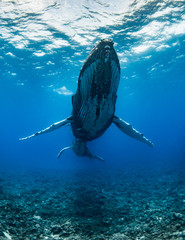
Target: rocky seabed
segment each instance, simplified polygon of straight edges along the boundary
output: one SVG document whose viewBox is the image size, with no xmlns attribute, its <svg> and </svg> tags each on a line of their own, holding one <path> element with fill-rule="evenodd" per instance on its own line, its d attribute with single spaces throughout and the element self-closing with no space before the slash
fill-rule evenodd
<svg viewBox="0 0 185 240">
<path fill-rule="evenodd" d="M 87 170 L 65 171 L 44 170 L 15 172 L 11 171 L 4 171 L 0 172 L 0 239 L 5 240 L 9 239 L 16 240 L 50 240 L 54 239 L 73 240 L 147 240 L 157 240 L 161 239 L 172 240 L 185 240 L 185 175 L 184 171 L 148 171 L 143 169 L 135 171 L 101 171 L 94 173 Z"/>
</svg>

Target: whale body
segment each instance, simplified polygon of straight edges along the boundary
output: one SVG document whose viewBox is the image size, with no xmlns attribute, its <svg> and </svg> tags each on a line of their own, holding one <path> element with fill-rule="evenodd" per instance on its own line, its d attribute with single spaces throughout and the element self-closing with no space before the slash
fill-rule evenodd
<svg viewBox="0 0 185 240">
<path fill-rule="evenodd" d="M 92 51 L 89 55 L 82 68 L 79 76 L 78 83 L 78 87 L 76 93 L 72 98 L 72 102 L 73 108 L 72 115 L 73 119 L 72 124 L 72 130 L 75 137 L 81 139 L 85 141 L 89 141 L 94 139 L 102 135 L 110 125 L 112 122 L 114 115 L 117 95 L 116 95 L 120 79 L 120 66 L 117 54 L 113 46 L 113 42 L 110 40 L 102 40 Z"/>
<path fill-rule="evenodd" d="M 66 150 L 72 148 L 78 156 L 86 156 L 97 159 L 104 160 L 101 157 L 97 156 L 90 152 L 86 145 L 87 141 L 93 140 L 101 136 L 107 129 L 113 123 L 123 132 L 130 136 L 151 146 L 154 144 L 141 133 L 132 127 L 131 125 L 115 115 L 115 108 L 120 77 L 120 65 L 118 57 L 113 45 L 114 45 L 113 41 L 109 39 L 103 39 L 94 47 L 84 63 L 80 71 L 76 93 L 72 97 L 72 115 L 63 120 L 53 124 L 47 128 L 32 135 L 19 140 L 24 140 L 42 134 L 50 132 L 60 127 L 70 123 L 74 137 L 75 137 L 72 146 L 64 148 L 59 152 L 58 157 Z"/>
</svg>

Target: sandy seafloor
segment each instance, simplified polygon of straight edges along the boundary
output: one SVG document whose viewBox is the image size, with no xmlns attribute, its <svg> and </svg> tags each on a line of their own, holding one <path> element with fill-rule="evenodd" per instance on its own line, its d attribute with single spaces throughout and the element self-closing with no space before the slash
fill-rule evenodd
<svg viewBox="0 0 185 240">
<path fill-rule="evenodd" d="M 0 239 L 26 240 L 31 239 L 77 239 L 85 240 L 89 239 L 96 240 L 113 239 L 117 240 L 132 239 L 168 239 L 181 240 L 185 239 L 185 192 L 184 171 L 170 169 L 156 170 L 141 169 L 137 170 L 131 169 L 123 169 L 112 172 L 108 170 L 96 172 L 89 172 L 89 170 L 63 171 L 50 170 L 24 171 L 0 171 Z"/>
</svg>

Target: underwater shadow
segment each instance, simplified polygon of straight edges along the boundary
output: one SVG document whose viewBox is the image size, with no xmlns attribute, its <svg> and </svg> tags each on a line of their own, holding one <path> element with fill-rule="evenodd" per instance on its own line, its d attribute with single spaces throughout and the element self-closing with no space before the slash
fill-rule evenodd
<svg viewBox="0 0 185 240">
<path fill-rule="evenodd" d="M 101 180 L 102 176 L 100 176 L 96 173 L 83 172 L 79 171 L 75 176 L 73 188 L 74 192 L 73 200 L 71 204 L 73 219 L 77 228 L 86 236 L 90 236 L 94 234 L 102 234 L 108 231 L 111 224 L 109 220 L 107 205 L 107 201 L 106 197 L 103 192 L 104 186 L 105 183 Z"/>
</svg>

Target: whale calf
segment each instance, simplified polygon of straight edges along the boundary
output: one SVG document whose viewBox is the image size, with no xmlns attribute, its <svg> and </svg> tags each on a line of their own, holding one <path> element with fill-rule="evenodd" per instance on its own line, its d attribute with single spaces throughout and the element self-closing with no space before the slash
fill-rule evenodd
<svg viewBox="0 0 185 240">
<path fill-rule="evenodd" d="M 118 57 L 114 47 L 113 41 L 109 39 L 102 39 L 91 51 L 83 65 L 80 71 L 76 93 L 72 97 L 72 107 L 73 107 L 71 116 L 63 120 L 53 124 L 47 128 L 43 130 L 24 138 L 20 138 L 20 140 L 24 140 L 43 134 L 50 132 L 67 124 L 71 124 L 72 131 L 74 136 L 74 140 L 72 146 L 64 148 L 59 152 L 58 157 L 60 157 L 63 152 L 68 149 L 73 149 L 78 156 L 85 156 L 102 160 L 104 159 L 94 154 L 87 148 L 86 143 L 99 137 L 107 130 L 113 122 L 122 132 L 132 137 L 153 147 L 153 143 L 149 140 L 141 133 L 132 127 L 131 125 L 115 115 L 115 108 L 117 96 L 117 92 L 120 80 L 120 65 Z"/>
</svg>

